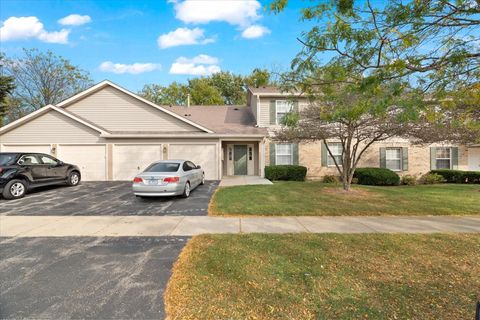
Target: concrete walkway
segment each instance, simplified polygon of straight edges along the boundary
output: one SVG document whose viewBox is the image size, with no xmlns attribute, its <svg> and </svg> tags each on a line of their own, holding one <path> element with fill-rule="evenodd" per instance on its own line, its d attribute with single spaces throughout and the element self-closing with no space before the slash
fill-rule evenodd
<svg viewBox="0 0 480 320">
<path fill-rule="evenodd" d="M 445 232 L 480 233 L 480 216 L 451 216 L 395 217 L 391 216 L 377 217 L 228 217 L 190 216 L 45 216 L 0 216 L 0 237 L 26 237 L 101 236 L 190 236 L 207 233 L 376 233 L 434 233 Z"/>
<path fill-rule="evenodd" d="M 236 186 L 247 185 L 271 185 L 273 184 L 270 180 L 263 178 L 259 176 L 224 176 L 220 182 L 220 187 Z"/>
</svg>

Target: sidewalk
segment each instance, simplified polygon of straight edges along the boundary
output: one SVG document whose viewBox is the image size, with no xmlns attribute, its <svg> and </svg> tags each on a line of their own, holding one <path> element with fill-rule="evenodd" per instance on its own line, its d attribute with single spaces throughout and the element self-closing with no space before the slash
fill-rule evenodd
<svg viewBox="0 0 480 320">
<path fill-rule="evenodd" d="M 480 216 L 428 216 L 416 217 L 412 216 L 400 217 L 389 216 L 351 217 L 240 217 L 178 216 L 51 216 L 0 216 L 0 237 L 39 237 L 92 236 L 98 237 L 109 236 L 115 237 L 124 236 L 190 236 L 207 233 L 354 233 L 449 233 L 453 232 L 470 233 L 480 233 Z"/>
</svg>

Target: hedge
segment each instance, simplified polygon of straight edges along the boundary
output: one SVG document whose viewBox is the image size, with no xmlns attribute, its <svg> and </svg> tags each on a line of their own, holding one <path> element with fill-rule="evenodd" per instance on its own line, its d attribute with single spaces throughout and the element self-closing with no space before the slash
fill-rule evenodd
<svg viewBox="0 0 480 320">
<path fill-rule="evenodd" d="M 358 184 L 365 185 L 376 185 L 380 186 L 399 185 L 400 183 L 400 176 L 391 170 L 384 168 L 357 168 L 354 173 L 354 177 L 358 179 Z"/>
<path fill-rule="evenodd" d="M 265 177 L 272 181 L 278 180 L 297 181 L 304 181 L 307 173 L 307 168 L 303 166 L 295 165 L 273 165 L 265 167 Z"/>
<path fill-rule="evenodd" d="M 480 171 L 464 171 L 458 170 L 442 169 L 437 170 L 433 170 L 429 172 L 441 175 L 447 183 L 470 183 L 468 184 L 480 183 Z"/>
</svg>

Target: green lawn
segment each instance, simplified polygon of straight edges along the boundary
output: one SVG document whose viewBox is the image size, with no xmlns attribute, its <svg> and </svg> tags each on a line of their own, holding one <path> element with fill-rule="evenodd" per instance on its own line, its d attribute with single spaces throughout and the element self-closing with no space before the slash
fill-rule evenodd
<svg viewBox="0 0 480 320">
<path fill-rule="evenodd" d="M 441 235 L 382 235 L 378 234 L 360 235 L 315 235 L 311 234 L 291 235 L 257 235 L 207 235 L 195 237 L 187 244 L 175 266 L 165 296 L 167 316 L 171 319 L 474 319 L 476 301 L 480 298 L 480 237 L 476 235 Z"/>
<path fill-rule="evenodd" d="M 320 216 L 387 215 L 455 215 L 480 214 L 480 185 L 470 185 L 448 184 L 387 187 L 364 186 L 354 185 L 352 193 L 346 194 L 339 186 L 317 182 L 277 182 L 272 185 L 264 185 L 244 186 L 220 188 L 214 195 L 210 208 L 210 214 L 217 215 L 299 215 Z"/>
</svg>

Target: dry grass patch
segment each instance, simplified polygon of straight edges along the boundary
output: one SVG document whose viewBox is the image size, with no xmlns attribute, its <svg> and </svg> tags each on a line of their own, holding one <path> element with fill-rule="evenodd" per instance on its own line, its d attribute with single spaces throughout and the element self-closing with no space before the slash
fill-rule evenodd
<svg viewBox="0 0 480 320">
<path fill-rule="evenodd" d="M 253 235 L 206 235 L 193 238 L 187 245 L 175 266 L 165 296 L 167 314 L 170 319 L 433 319 L 472 319 L 475 311 L 475 304 L 480 295 L 480 235 L 382 235 L 378 234 L 362 235 L 267 235 L 257 234 Z"/>
</svg>

